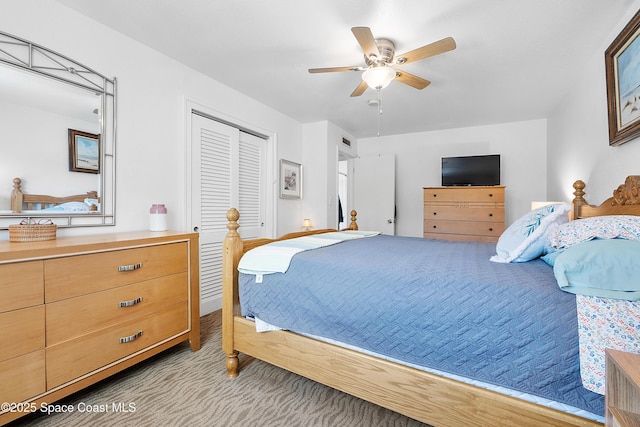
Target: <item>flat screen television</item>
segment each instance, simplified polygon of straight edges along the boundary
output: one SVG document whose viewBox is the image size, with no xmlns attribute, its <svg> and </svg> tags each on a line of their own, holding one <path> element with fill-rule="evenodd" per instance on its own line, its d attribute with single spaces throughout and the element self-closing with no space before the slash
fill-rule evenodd
<svg viewBox="0 0 640 427">
<path fill-rule="evenodd" d="M 465 156 L 453 157 L 442 157 L 442 186 L 487 186 L 500 185 L 500 155 L 494 155 Z"/>
</svg>

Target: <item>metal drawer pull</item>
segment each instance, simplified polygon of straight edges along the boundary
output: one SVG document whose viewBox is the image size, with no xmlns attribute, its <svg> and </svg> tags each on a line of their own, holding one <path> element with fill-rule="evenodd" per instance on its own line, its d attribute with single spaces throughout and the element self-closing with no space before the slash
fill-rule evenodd
<svg viewBox="0 0 640 427">
<path fill-rule="evenodd" d="M 142 336 L 143 332 L 141 329 L 140 331 L 133 335 L 127 337 L 123 337 L 119 339 L 119 343 L 121 344 L 131 342 Z"/>
<path fill-rule="evenodd" d="M 143 297 L 138 297 L 138 298 L 131 300 L 127 301 L 123 301 L 119 302 L 119 307 L 129 307 L 137 304 L 143 301 Z"/>
<path fill-rule="evenodd" d="M 136 264 L 121 266 L 119 266 L 118 269 L 119 272 L 131 271 L 136 270 L 142 268 L 142 263 L 138 263 Z"/>
</svg>

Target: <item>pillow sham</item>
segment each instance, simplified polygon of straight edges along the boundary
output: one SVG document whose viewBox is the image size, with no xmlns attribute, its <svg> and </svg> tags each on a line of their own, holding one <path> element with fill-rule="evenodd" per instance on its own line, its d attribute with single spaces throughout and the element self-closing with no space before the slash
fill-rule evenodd
<svg viewBox="0 0 640 427">
<path fill-rule="evenodd" d="M 549 242 L 552 247 L 556 249 L 564 249 L 579 243 L 595 239 L 617 239 L 640 240 L 640 217 L 628 215 L 612 215 L 610 216 L 600 216 L 580 219 L 563 224 L 548 234 Z"/>
<path fill-rule="evenodd" d="M 503 232 L 498 241 L 496 248 L 497 254 L 489 259 L 494 262 L 506 263 L 515 262 L 525 262 L 539 257 L 543 254 L 548 232 L 559 225 L 568 221 L 568 217 L 567 213 L 571 210 L 571 205 L 567 203 L 562 203 L 544 206 L 529 212 L 518 219 Z"/>
<path fill-rule="evenodd" d="M 560 288 L 565 291 L 576 294 L 633 301 L 640 300 L 640 248 L 640 241 L 619 239 L 586 241 L 572 246 L 560 253 L 555 260 L 554 267 L 554 274 Z"/>
</svg>

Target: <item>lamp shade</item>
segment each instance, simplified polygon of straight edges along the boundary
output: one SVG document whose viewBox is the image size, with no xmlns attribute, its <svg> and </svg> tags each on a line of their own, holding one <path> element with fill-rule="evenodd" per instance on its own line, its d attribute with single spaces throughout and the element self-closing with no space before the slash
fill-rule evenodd
<svg viewBox="0 0 640 427">
<path fill-rule="evenodd" d="M 312 228 L 312 224 L 310 219 L 304 219 L 303 222 L 302 228 L 304 228 L 306 230 L 310 230 Z"/>
<path fill-rule="evenodd" d="M 367 84 L 370 88 L 378 90 L 387 87 L 394 78 L 395 78 L 396 74 L 395 70 L 386 66 L 379 66 L 377 67 L 370 68 L 363 72 L 362 78 Z"/>
</svg>

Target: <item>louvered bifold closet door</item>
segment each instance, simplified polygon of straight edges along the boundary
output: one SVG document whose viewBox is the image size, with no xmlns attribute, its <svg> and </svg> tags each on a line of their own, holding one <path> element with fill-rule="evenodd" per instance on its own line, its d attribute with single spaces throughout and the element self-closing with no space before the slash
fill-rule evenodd
<svg viewBox="0 0 640 427">
<path fill-rule="evenodd" d="M 264 223 L 264 202 L 261 196 L 264 181 L 265 147 L 265 141 L 258 137 L 242 132 L 240 132 L 238 180 L 239 189 L 238 194 L 238 208 L 241 214 L 239 231 L 243 239 L 247 239 L 263 237 Z"/>
<path fill-rule="evenodd" d="M 227 232 L 227 224 L 226 213 L 230 207 L 237 207 L 241 214 L 239 233 L 244 238 L 262 237 L 264 227 L 264 168 L 266 144 L 263 139 L 242 132 L 235 128 L 193 113 L 192 118 L 192 223 L 199 228 L 200 238 L 200 282 L 201 314 L 205 314 L 221 307 L 222 289 L 222 243 Z"/>
<path fill-rule="evenodd" d="M 194 129 L 194 135 L 196 130 L 199 139 L 200 163 L 199 209 L 200 219 L 199 223 L 200 241 L 200 290 L 201 312 L 208 312 L 207 305 L 212 304 L 222 298 L 222 243 L 227 231 L 226 212 L 234 202 L 233 185 L 234 164 L 237 160 L 237 150 L 239 137 L 238 130 L 203 117 L 194 116 L 194 123 L 198 122 Z"/>
</svg>

